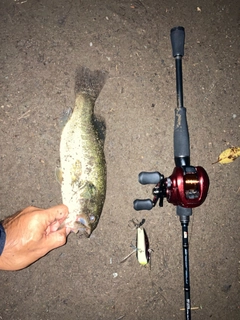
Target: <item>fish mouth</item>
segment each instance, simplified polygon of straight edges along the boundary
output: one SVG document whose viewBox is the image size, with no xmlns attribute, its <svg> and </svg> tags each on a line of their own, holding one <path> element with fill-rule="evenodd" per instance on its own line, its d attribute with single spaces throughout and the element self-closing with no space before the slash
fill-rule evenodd
<svg viewBox="0 0 240 320">
<path fill-rule="evenodd" d="M 91 226 L 89 224 L 89 220 L 86 215 L 82 214 L 78 216 L 74 224 L 74 232 L 77 233 L 79 232 L 80 235 L 84 235 L 88 237 L 91 235 L 92 231 Z"/>
</svg>

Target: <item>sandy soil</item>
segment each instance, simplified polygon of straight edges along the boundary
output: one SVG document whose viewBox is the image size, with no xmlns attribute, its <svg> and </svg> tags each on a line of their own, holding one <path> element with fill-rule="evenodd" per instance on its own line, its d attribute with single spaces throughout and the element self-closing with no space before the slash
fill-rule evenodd
<svg viewBox="0 0 240 320">
<path fill-rule="evenodd" d="M 186 32 L 185 56 L 183 62 L 184 94 L 191 140 L 191 164 L 203 166 L 208 172 L 211 183 L 208 198 L 202 206 L 194 210 L 190 225 L 190 265 L 192 306 L 200 308 L 192 312 L 192 319 L 217 319 L 236 320 L 240 318 L 239 219 L 239 159 L 228 165 L 212 164 L 223 150 L 230 146 L 239 146 L 240 59 L 239 54 L 239 1 L 190 1 L 118 0 L 114 1 L 12 0 L 1 0 L 0 7 L 1 50 L 0 83 L 1 218 L 29 205 L 46 208 L 61 203 L 60 187 L 55 178 L 55 167 L 59 159 L 59 146 L 61 131 L 59 120 L 63 111 L 74 105 L 74 76 L 77 65 L 109 71 L 109 78 L 96 103 L 95 111 L 106 120 L 105 154 L 107 163 L 107 197 L 99 224 L 89 240 L 71 234 L 66 245 L 52 252 L 28 268 L 17 272 L 0 272 L 0 319 L 27 320 L 91 319 L 98 320 L 184 319 L 184 312 L 180 310 L 184 304 L 181 237 L 181 226 L 174 207 L 166 202 L 163 208 L 156 207 L 152 211 L 135 212 L 132 205 L 134 198 L 151 198 L 151 186 L 141 186 L 138 182 L 138 172 L 159 170 L 166 176 L 171 174 L 174 166 L 173 153 L 173 125 L 176 102 L 174 60 L 172 56 L 169 34 L 172 27 L 183 24 Z M 129 247 L 135 240 L 135 232 L 128 227 L 128 221 L 133 218 L 146 219 L 145 227 L 153 250 L 151 268 L 140 266 L 134 254 L 124 263 L 119 262 L 133 250 Z"/>
</svg>

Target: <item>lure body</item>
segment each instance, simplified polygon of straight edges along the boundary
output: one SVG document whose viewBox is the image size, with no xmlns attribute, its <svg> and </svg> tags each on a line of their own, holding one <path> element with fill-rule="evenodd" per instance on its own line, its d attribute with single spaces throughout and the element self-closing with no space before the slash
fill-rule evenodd
<svg viewBox="0 0 240 320">
<path fill-rule="evenodd" d="M 149 253 L 149 243 L 147 235 L 144 228 L 138 227 L 137 230 L 137 256 L 138 262 L 142 265 L 146 265 L 149 261 L 150 256 Z"/>
</svg>

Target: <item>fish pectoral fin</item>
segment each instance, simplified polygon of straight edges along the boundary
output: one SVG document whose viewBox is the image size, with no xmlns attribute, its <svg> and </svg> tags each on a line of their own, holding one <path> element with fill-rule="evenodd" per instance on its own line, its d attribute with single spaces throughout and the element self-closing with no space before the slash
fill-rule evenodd
<svg viewBox="0 0 240 320">
<path fill-rule="evenodd" d="M 97 193 L 97 189 L 95 185 L 90 181 L 82 181 L 80 186 L 79 186 L 82 191 L 81 195 L 84 200 L 90 200 L 94 198 L 95 197 Z"/>
<path fill-rule="evenodd" d="M 63 180 L 62 173 L 62 169 L 58 167 L 56 167 L 55 170 L 55 175 L 56 179 L 61 186 Z"/>
</svg>

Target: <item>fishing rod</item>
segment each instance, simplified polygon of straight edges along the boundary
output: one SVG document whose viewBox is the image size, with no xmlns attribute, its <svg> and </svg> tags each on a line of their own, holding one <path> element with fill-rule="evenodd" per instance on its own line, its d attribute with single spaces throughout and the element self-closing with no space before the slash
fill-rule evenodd
<svg viewBox="0 0 240 320">
<path fill-rule="evenodd" d="M 151 210 L 159 202 L 159 206 L 163 207 L 163 199 L 166 198 L 168 202 L 176 206 L 176 213 L 179 217 L 182 228 L 183 271 L 184 275 L 185 319 L 191 320 L 190 278 L 189 265 L 188 227 L 193 208 L 199 206 L 205 201 L 209 186 L 209 179 L 205 169 L 199 166 L 194 166 L 190 165 L 190 149 L 189 136 L 186 113 L 186 109 L 183 103 L 182 57 L 184 56 L 185 29 L 181 26 L 172 28 L 170 34 L 173 56 L 175 60 L 176 80 L 177 106 L 175 110 L 174 137 L 174 155 L 175 167 L 171 176 L 167 178 L 157 171 L 153 172 L 141 172 L 138 177 L 139 182 L 144 185 L 149 184 L 156 184 L 152 191 L 153 196 L 153 200 L 149 199 L 142 200 L 136 199 L 133 204 L 135 210 Z"/>
</svg>

